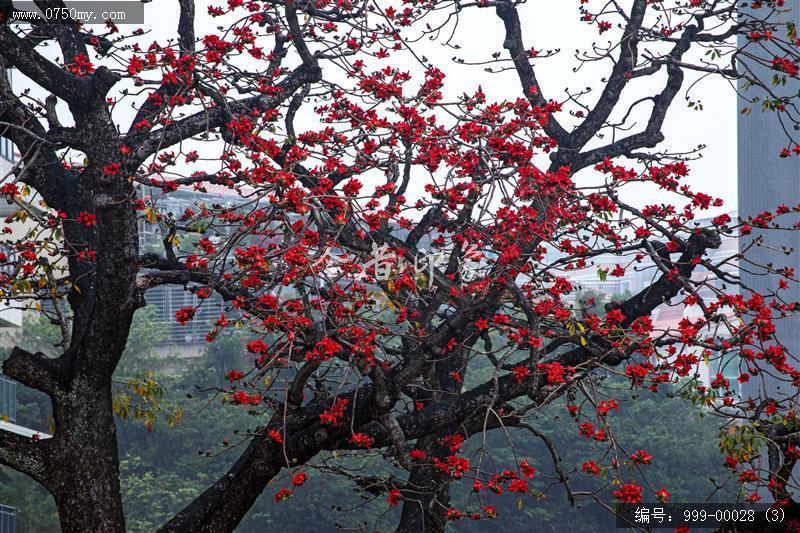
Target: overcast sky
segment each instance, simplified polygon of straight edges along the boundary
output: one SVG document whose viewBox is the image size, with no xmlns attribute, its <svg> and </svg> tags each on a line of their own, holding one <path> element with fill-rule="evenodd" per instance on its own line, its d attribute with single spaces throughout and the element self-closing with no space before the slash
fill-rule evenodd
<svg viewBox="0 0 800 533">
<path fill-rule="evenodd" d="M 703 143 L 707 146 L 701 159 L 690 163 L 691 172 L 690 183 L 697 189 L 722 198 L 726 204 L 721 210 L 733 210 L 736 205 L 736 131 L 737 109 L 735 93 L 728 83 L 719 79 L 707 78 L 692 90 L 693 99 L 703 102 L 703 112 L 687 108 L 683 91 L 676 99 L 664 125 L 665 142 L 661 145 L 673 151 L 688 151 Z M 589 50 L 593 42 L 605 45 L 609 37 L 619 39 L 620 32 L 616 29 L 599 36 L 596 26 L 589 26 L 579 21 L 579 0 L 531 0 L 520 9 L 525 45 L 539 50 L 560 49 L 559 53 L 553 57 L 536 60 L 534 64 L 543 92 L 547 98 L 564 101 L 566 88 L 574 92 L 591 86 L 598 95 L 602 86 L 600 79 L 610 71 L 611 66 L 608 61 L 585 65 L 577 74 L 572 70 L 581 64 L 575 57 L 576 49 Z M 473 92 L 480 83 L 490 99 L 513 99 L 520 96 L 520 87 L 514 71 L 491 75 L 486 73 L 483 66 L 465 66 L 452 63 L 453 55 L 471 61 L 489 60 L 493 52 L 507 53 L 502 47 L 503 35 L 502 22 L 495 16 L 494 9 L 467 9 L 461 16 L 452 43 L 461 46 L 460 51 L 442 45 L 443 37 L 437 41 L 421 40 L 414 45 L 415 53 L 424 56 L 447 74 L 446 87 L 449 96 Z M 176 36 L 178 5 L 176 0 L 155 0 L 145 5 L 145 27 L 152 31 L 140 41 L 146 46 L 155 39 L 163 43 L 167 38 Z M 623 101 L 632 102 L 641 96 L 659 92 L 665 78 L 664 72 L 643 80 L 638 80 L 623 92 Z M 225 4 L 220 1 L 199 0 L 197 4 L 196 31 L 198 38 L 215 31 L 216 24 L 206 15 L 206 6 Z M 627 192 L 627 200 L 638 204 L 665 201 L 654 187 Z M 407 64 L 409 70 L 421 73 L 420 67 L 414 65 L 410 55 L 391 57 L 392 66 Z M 634 132 L 645 124 L 649 106 L 638 106 L 639 114 L 632 114 L 638 120 Z M 597 179 L 596 173 L 585 173 L 577 179 Z M 683 87 L 688 87 L 695 78 L 689 73 Z M 21 75 L 16 84 L 18 89 L 27 83 Z M 393 1 L 378 4 L 399 7 L 401 2 Z M 566 116 L 561 119 L 569 126 L 571 117 Z M 130 114 L 129 110 L 122 108 L 117 113 Z M 129 31 L 132 26 L 122 26 L 123 31 Z M 631 0 L 624 0 L 621 5 L 629 5 Z M 622 108 L 617 119 L 626 111 Z"/>
<path fill-rule="evenodd" d="M 735 92 L 728 83 L 717 78 L 707 78 L 692 89 L 692 98 L 703 103 L 703 112 L 687 108 L 683 91 L 676 99 L 665 123 L 665 146 L 674 151 L 687 151 L 703 143 L 707 146 L 701 159 L 690 163 L 692 171 L 690 183 L 698 189 L 726 200 L 724 210 L 734 209 L 736 204 L 736 132 L 737 108 Z M 525 45 L 540 50 L 561 49 L 556 56 L 535 61 L 535 67 L 543 92 L 550 99 L 565 100 L 565 89 L 575 92 L 591 85 L 599 95 L 600 79 L 612 68 L 608 62 L 585 65 L 577 74 L 572 70 L 581 64 L 574 58 L 576 49 L 590 49 L 593 42 L 605 44 L 609 37 L 618 38 L 620 34 L 616 29 L 599 36 L 596 26 L 589 26 L 579 21 L 579 0 L 531 0 L 520 9 Z M 474 91 L 480 83 L 490 99 L 517 98 L 520 94 L 519 83 L 513 71 L 491 75 L 484 72 L 483 67 L 457 65 L 450 60 L 455 55 L 468 60 L 488 60 L 493 52 L 503 52 L 503 28 L 493 9 L 467 9 L 462 15 L 452 43 L 461 46 L 460 51 L 444 46 L 442 37 L 437 41 L 421 40 L 414 45 L 415 52 L 426 57 L 447 74 L 446 86 L 451 95 Z M 156 34 L 175 34 L 178 9 L 176 0 L 157 0 L 145 6 L 145 20 Z M 638 82 L 623 94 L 623 100 L 631 102 L 645 94 L 656 94 L 661 88 L 666 75 L 660 74 Z M 197 35 L 201 36 L 215 31 L 205 12 L 205 5 L 221 2 L 198 2 Z M 640 203 L 653 201 L 653 188 L 634 192 L 628 199 Z M 643 126 L 646 115 L 640 114 L 637 126 Z M 697 78 L 689 73 L 685 87 Z M 393 57 L 391 63 L 395 65 L 404 58 Z M 408 69 L 415 69 L 409 57 Z M 384 4 L 399 6 L 397 1 Z M 642 113 L 649 107 L 641 106 Z"/>
</svg>

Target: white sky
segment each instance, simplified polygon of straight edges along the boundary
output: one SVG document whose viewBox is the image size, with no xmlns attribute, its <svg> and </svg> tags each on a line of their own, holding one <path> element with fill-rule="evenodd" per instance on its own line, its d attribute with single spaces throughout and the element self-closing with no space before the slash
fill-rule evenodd
<svg viewBox="0 0 800 533">
<path fill-rule="evenodd" d="M 707 78 L 692 90 L 693 99 L 702 101 L 704 111 L 689 110 L 684 99 L 686 89 L 696 77 L 687 73 L 684 89 L 675 99 L 664 126 L 665 142 L 660 145 L 672 151 L 688 151 L 702 144 L 707 145 L 702 158 L 689 164 L 692 171 L 689 182 L 695 189 L 720 197 L 725 201 L 725 206 L 712 212 L 732 210 L 736 207 L 736 131 L 737 109 L 735 92 L 727 83 L 717 78 Z M 589 26 L 579 21 L 579 0 L 531 0 L 520 9 L 525 47 L 540 50 L 561 49 L 557 56 L 534 61 L 534 66 L 544 94 L 547 98 L 564 101 L 566 88 L 576 93 L 590 85 L 598 95 L 602 86 L 599 80 L 611 70 L 609 61 L 585 65 L 577 74 L 572 70 L 581 64 L 574 56 L 576 49 L 590 49 L 593 42 L 604 45 L 609 38 L 619 38 L 620 32 L 616 29 L 599 36 L 596 26 Z M 421 40 L 414 45 L 415 53 L 424 56 L 447 74 L 446 93 L 453 96 L 474 91 L 480 83 L 489 99 L 507 99 L 520 97 L 520 86 L 513 69 L 501 74 L 487 74 L 482 66 L 457 65 L 450 60 L 454 55 L 470 61 L 489 60 L 493 52 L 502 52 L 502 57 L 509 57 L 502 48 L 503 28 L 493 9 L 473 9 L 463 12 L 452 43 L 462 47 L 459 51 L 443 45 L 444 36 L 437 41 Z M 152 31 L 140 41 L 145 46 L 154 40 L 164 43 L 168 37 L 176 37 L 178 5 L 176 0 L 155 0 L 145 5 L 145 28 Z M 623 101 L 631 102 L 646 94 L 656 94 L 661 88 L 665 77 L 663 73 L 635 82 L 623 92 Z M 197 1 L 196 32 L 198 38 L 215 31 L 216 23 L 206 15 L 206 5 L 224 5 L 224 1 Z M 627 200 L 638 205 L 669 200 L 659 197 L 655 186 L 628 192 Z M 408 69 L 421 74 L 421 69 L 406 58 L 395 56 L 389 60 L 394 67 L 408 60 Z M 639 107 L 637 130 L 645 124 L 649 105 Z M 129 110 L 118 108 L 122 124 L 127 127 Z M 379 0 L 377 5 L 403 7 L 398 0 L 386 1 Z M 17 89 L 25 86 L 27 81 L 20 75 L 16 83 Z M 569 126 L 572 118 L 562 112 L 561 120 Z M 621 5 L 629 5 L 631 0 L 623 0 Z M 133 26 L 120 26 L 126 32 Z M 297 129 L 305 129 L 301 121 Z M 621 108 L 618 118 L 627 109 Z"/>
<path fill-rule="evenodd" d="M 735 209 L 737 197 L 736 132 L 737 108 L 735 92 L 728 82 L 709 76 L 692 89 L 692 98 L 703 102 L 703 112 L 689 109 L 684 99 L 685 91 L 697 77 L 689 72 L 684 83 L 684 90 L 676 98 L 664 126 L 665 142 L 661 145 L 675 151 L 688 151 L 703 143 L 707 146 L 701 159 L 689 163 L 692 170 L 689 182 L 695 189 L 723 198 L 726 206 L 713 212 Z M 615 29 L 599 36 L 596 26 L 589 26 L 579 21 L 579 0 L 530 0 L 520 11 L 525 47 L 540 50 L 561 49 L 557 56 L 538 60 L 534 64 L 545 97 L 562 101 L 566 98 L 566 88 L 574 93 L 590 85 L 598 95 L 602 86 L 599 82 L 611 69 L 609 62 L 586 65 L 577 73 L 572 70 L 581 64 L 574 56 L 576 49 L 589 50 L 593 42 L 604 45 L 609 37 L 618 38 L 621 33 Z M 503 25 L 492 9 L 466 9 L 462 15 L 452 43 L 462 47 L 459 51 L 443 45 L 444 36 L 437 41 L 421 40 L 414 45 L 415 53 L 426 57 L 447 74 L 446 89 L 453 96 L 466 92 L 472 93 L 480 83 L 490 100 L 520 97 L 520 85 L 513 69 L 501 74 L 488 74 L 479 66 L 456 65 L 450 58 L 457 56 L 471 61 L 488 60 L 493 52 L 502 52 L 505 58 L 508 53 L 502 49 Z M 178 8 L 176 0 L 156 0 L 145 6 L 145 19 L 155 35 L 175 35 Z M 663 73 L 638 81 L 623 93 L 623 100 L 631 102 L 644 94 L 654 94 L 661 89 L 665 77 Z M 205 4 L 219 5 L 221 1 L 209 2 L 198 2 L 196 30 L 198 37 L 216 31 L 205 13 Z M 638 204 L 662 201 L 654 198 L 657 188 L 629 192 L 628 200 Z M 378 0 L 378 5 L 400 7 L 400 2 Z M 637 126 L 643 126 L 647 115 L 640 113 Z M 419 72 L 420 67 L 408 61 L 408 69 Z M 390 61 L 393 66 L 404 60 L 394 55 Z M 641 111 L 649 111 L 649 106 L 640 106 Z M 566 124 L 571 117 L 566 116 L 562 119 Z"/>
</svg>

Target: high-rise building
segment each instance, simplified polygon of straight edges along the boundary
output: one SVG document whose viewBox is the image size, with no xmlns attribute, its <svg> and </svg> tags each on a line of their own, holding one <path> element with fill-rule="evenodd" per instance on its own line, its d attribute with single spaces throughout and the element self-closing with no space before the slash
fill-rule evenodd
<svg viewBox="0 0 800 533">
<path fill-rule="evenodd" d="M 754 60 L 746 53 L 738 54 L 739 71 L 748 74 L 739 82 L 738 115 L 738 212 L 743 219 L 768 211 L 773 212 L 781 203 L 792 207 L 800 202 L 800 156 L 779 157 L 781 150 L 790 146 L 797 140 L 798 132 L 785 122 L 785 114 L 767 110 L 775 97 L 796 95 L 800 87 L 796 79 L 787 76 L 786 84 L 772 84 L 773 78 L 781 74 Z M 747 260 L 740 264 L 742 282 L 753 291 L 764 294 L 775 290 L 779 277 L 768 272 L 767 265 L 777 268 L 791 267 L 800 275 L 800 231 L 754 231 L 751 235 L 740 239 L 740 250 L 748 249 Z M 755 398 L 764 395 L 778 397 L 789 384 L 763 373 L 742 386 L 742 396 Z M 778 320 L 776 336 L 792 355 L 800 356 L 800 316 Z M 772 56 L 781 57 L 785 54 L 777 49 L 772 50 L 769 41 L 751 42 L 746 35 L 739 35 L 739 47 L 771 63 Z M 800 0 L 785 0 L 785 10 L 775 15 L 777 22 L 800 24 Z M 794 283 L 781 294 L 786 301 L 800 301 L 800 284 Z M 775 96 L 770 96 L 765 90 L 749 83 L 746 77 L 755 75 L 763 81 Z M 797 222 L 798 217 L 790 215 L 779 219 L 782 227 Z M 750 246 L 759 236 L 765 239 L 764 245 Z M 781 248 L 795 250 L 787 254 Z M 796 140 L 790 141 L 789 134 Z"/>
</svg>

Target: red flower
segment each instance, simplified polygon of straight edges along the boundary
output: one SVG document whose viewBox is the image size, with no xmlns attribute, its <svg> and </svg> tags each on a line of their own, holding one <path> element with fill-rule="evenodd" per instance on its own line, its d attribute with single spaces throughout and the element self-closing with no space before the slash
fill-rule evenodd
<svg viewBox="0 0 800 533">
<path fill-rule="evenodd" d="M 566 379 L 566 375 L 568 371 L 571 373 L 572 369 L 565 368 L 561 363 L 555 362 L 550 363 L 542 363 L 537 366 L 538 370 L 547 373 L 548 384 L 555 384 L 564 383 Z"/>
<path fill-rule="evenodd" d="M 616 400 L 610 399 L 612 400 L 605 400 L 601 401 L 597 408 L 597 412 L 604 417 L 611 409 L 619 410 L 618 404 Z"/>
<path fill-rule="evenodd" d="M 527 460 L 524 460 L 519 463 L 519 466 L 522 472 L 524 477 L 531 478 L 535 477 L 536 468 L 531 466 Z"/>
<path fill-rule="evenodd" d="M 634 504 L 641 503 L 642 499 L 642 488 L 634 483 L 627 483 L 620 486 L 619 490 L 612 492 L 613 496 L 622 503 Z"/>
<path fill-rule="evenodd" d="M 522 366 L 518 366 L 513 369 L 514 377 L 517 382 L 520 383 L 530 376 L 530 369 L 526 367 Z"/>
<path fill-rule="evenodd" d="M 113 175 L 117 174 L 121 166 L 119 163 L 113 163 L 104 167 L 104 173 L 108 175 Z"/>
<path fill-rule="evenodd" d="M 73 62 L 67 66 L 67 70 L 78 76 L 83 77 L 94 72 L 94 68 L 89 58 L 85 54 L 81 53 L 73 57 Z"/>
<path fill-rule="evenodd" d="M 331 408 L 321 413 L 319 417 L 321 423 L 336 426 L 340 424 L 343 417 L 345 409 L 349 401 L 347 399 L 337 398 Z"/>
<path fill-rule="evenodd" d="M 359 192 L 362 186 L 361 182 L 356 179 L 350 179 L 343 187 L 343 191 L 345 195 L 350 196 L 356 196 Z"/>
<path fill-rule="evenodd" d="M 243 378 L 245 374 L 242 372 L 235 370 L 230 370 L 224 377 L 232 383 L 235 381 L 239 381 Z"/>
<path fill-rule="evenodd" d="M 291 498 L 292 494 L 293 494 L 291 490 L 285 488 L 281 488 L 275 495 L 274 498 L 276 503 L 278 503 L 284 500 Z"/>
<path fill-rule="evenodd" d="M 593 460 L 582 463 L 582 468 L 583 472 L 584 472 L 591 476 L 594 476 L 599 474 L 601 470 L 599 465 Z"/>
<path fill-rule="evenodd" d="M 739 483 L 757 482 L 758 478 L 757 474 L 752 470 L 745 470 L 739 473 Z"/>
<path fill-rule="evenodd" d="M 306 356 L 306 360 L 308 360 L 316 358 L 323 362 L 324 362 L 330 359 L 342 350 L 342 346 L 337 342 L 330 338 L 326 337 L 316 343 L 314 347 Z"/>
<path fill-rule="evenodd" d="M 77 219 L 78 223 L 82 224 L 88 227 L 93 226 L 97 224 L 97 219 L 96 215 L 91 213 L 85 212 L 79 212 Z"/>
<path fill-rule="evenodd" d="M 453 435 L 446 436 L 442 439 L 443 443 L 448 447 L 451 453 L 457 452 L 460 448 L 465 440 L 463 436 L 457 434 Z"/>
<path fill-rule="evenodd" d="M 265 354 L 268 350 L 267 346 L 260 338 L 255 340 L 251 341 L 247 344 L 247 349 L 250 353 L 261 354 Z"/>
<path fill-rule="evenodd" d="M 259 394 L 249 394 L 245 391 L 239 390 L 230 396 L 236 405 L 258 405 L 262 403 L 263 397 Z"/>
<path fill-rule="evenodd" d="M 664 503 L 668 502 L 670 497 L 670 493 L 664 488 L 659 489 L 661 490 L 655 492 L 655 494 L 659 501 L 660 501 Z"/>
<path fill-rule="evenodd" d="M 307 473 L 303 472 L 297 472 L 292 478 L 292 482 L 294 486 L 299 486 L 303 485 L 308 478 L 308 477 Z"/>
<path fill-rule="evenodd" d="M 184 325 L 190 321 L 194 318 L 196 312 L 196 308 L 192 306 L 187 306 L 177 310 L 175 314 L 175 319 L 179 324 Z"/>
<path fill-rule="evenodd" d="M 390 506 L 394 506 L 398 504 L 401 497 L 401 493 L 398 489 L 394 489 L 389 491 L 389 494 L 387 500 L 389 502 Z"/>
<path fill-rule="evenodd" d="M 425 459 L 426 455 L 424 451 L 417 449 L 412 449 L 409 453 L 409 457 L 413 460 L 415 460 L 420 461 Z"/>
<path fill-rule="evenodd" d="M 269 438 L 274 442 L 278 444 L 282 444 L 283 442 L 283 438 L 280 432 L 274 429 L 270 429 L 268 433 Z"/>
<path fill-rule="evenodd" d="M 513 479 L 508 485 L 507 490 L 511 492 L 528 493 L 528 486 L 526 481 L 521 479 Z"/>
<path fill-rule="evenodd" d="M 463 512 L 457 510 L 453 508 L 449 508 L 446 512 L 444 517 L 448 520 L 453 520 L 453 521 L 461 519 L 464 515 Z"/>
<path fill-rule="evenodd" d="M 631 455 L 631 460 L 636 464 L 647 465 L 651 464 L 652 456 L 648 454 L 645 450 L 640 449 Z"/>
<path fill-rule="evenodd" d="M 16 184 L 12 183 L 5 183 L 0 188 L 0 192 L 6 195 L 15 196 L 19 194 L 19 190 Z"/>
<path fill-rule="evenodd" d="M 353 444 L 360 447 L 367 448 L 367 449 L 371 447 L 373 443 L 373 439 L 367 435 L 363 433 L 359 432 L 360 433 L 355 433 L 351 436 L 350 441 Z"/>
</svg>

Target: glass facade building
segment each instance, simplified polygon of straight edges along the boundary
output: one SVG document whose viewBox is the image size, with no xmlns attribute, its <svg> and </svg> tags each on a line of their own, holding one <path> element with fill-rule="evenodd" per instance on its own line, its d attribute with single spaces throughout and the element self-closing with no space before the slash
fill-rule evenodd
<svg viewBox="0 0 800 533">
<path fill-rule="evenodd" d="M 0 157 L 8 161 L 13 162 L 15 161 L 15 149 L 13 144 L 9 140 L 4 138 L 0 138 Z"/>
<path fill-rule="evenodd" d="M 791 143 L 777 112 L 763 111 L 762 106 L 769 97 L 764 90 L 749 85 L 745 79 L 739 82 L 737 140 L 738 164 L 738 212 L 743 219 L 768 211 L 773 212 L 781 204 L 792 206 L 800 202 L 800 157 L 779 157 L 780 151 Z M 743 282 L 757 292 L 766 294 L 775 290 L 779 277 L 767 272 L 766 265 L 772 265 L 776 268 L 790 267 L 800 273 L 800 231 L 774 231 L 760 232 L 756 230 L 746 237 L 740 238 L 740 250 L 748 248 L 755 238 L 764 237 L 766 245 L 756 245 L 749 250 L 747 256 L 752 263 L 742 264 L 741 277 Z M 777 72 L 752 60 L 745 54 L 738 54 L 740 72 L 752 72 L 767 84 L 776 96 L 785 97 L 796 94 L 800 88 L 798 80 L 788 77 L 785 85 L 771 86 L 770 82 Z M 775 397 L 786 393 L 783 389 L 792 385 L 762 373 L 742 386 L 741 396 L 755 398 L 764 394 Z M 784 346 L 795 356 L 800 355 L 800 316 L 777 320 L 777 335 Z M 800 24 L 800 0 L 785 0 L 786 9 L 772 15 L 785 23 Z M 771 47 L 768 42 L 755 44 L 748 41 L 747 35 L 739 35 L 739 45 L 762 57 L 766 54 L 784 56 L 781 50 L 763 51 L 760 46 Z M 788 290 L 780 292 L 785 301 L 800 301 L 800 288 L 797 283 L 791 283 Z M 786 228 L 798 221 L 797 215 L 789 214 L 781 217 L 779 223 Z M 788 255 L 782 251 L 781 247 L 795 251 Z M 746 108 L 750 109 L 749 113 L 740 112 Z"/>
<path fill-rule="evenodd" d="M 15 162 L 15 148 L 11 141 L 5 138 L 0 137 L 0 158 L 4 159 L 10 162 Z M 7 70 L 6 74 L 10 80 L 11 78 L 11 70 Z M 1 136 L 4 130 L 0 130 L 0 134 Z"/>
<path fill-rule="evenodd" d="M 0 419 L 5 419 L 9 422 L 16 422 L 16 382 L 0 374 Z"/>
<path fill-rule="evenodd" d="M 15 533 L 15 508 L 3 505 L 0 505 L 0 533 Z"/>
</svg>

